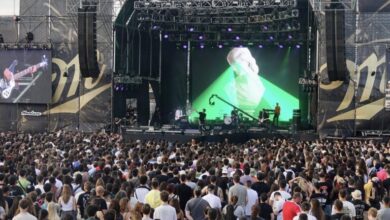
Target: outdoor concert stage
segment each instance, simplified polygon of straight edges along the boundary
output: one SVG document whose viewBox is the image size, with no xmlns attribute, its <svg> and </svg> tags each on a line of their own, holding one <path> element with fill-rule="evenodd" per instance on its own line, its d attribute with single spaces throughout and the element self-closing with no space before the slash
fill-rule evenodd
<svg viewBox="0 0 390 220">
<path fill-rule="evenodd" d="M 247 141 L 251 139 L 266 138 L 292 138 L 300 140 L 314 140 L 318 138 L 318 135 L 313 131 L 302 131 L 292 132 L 288 130 L 276 130 L 270 131 L 263 128 L 250 128 L 246 130 L 234 131 L 236 130 L 225 130 L 210 132 L 206 134 L 201 134 L 198 129 L 170 130 L 152 130 L 137 128 L 122 128 L 122 134 L 125 140 L 165 140 L 167 141 L 184 143 L 192 140 L 193 139 L 204 142 L 220 142 L 226 139 L 233 143 L 242 143 Z"/>
</svg>

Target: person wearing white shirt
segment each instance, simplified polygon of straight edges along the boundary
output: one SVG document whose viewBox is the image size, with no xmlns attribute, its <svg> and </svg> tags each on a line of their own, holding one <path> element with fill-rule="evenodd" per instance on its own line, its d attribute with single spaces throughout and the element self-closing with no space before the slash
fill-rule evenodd
<svg viewBox="0 0 390 220">
<path fill-rule="evenodd" d="M 215 186 L 211 184 L 207 186 L 207 195 L 203 196 L 202 198 L 208 202 L 211 208 L 215 208 L 219 210 L 221 210 L 222 206 L 221 203 L 221 199 L 217 196 L 214 194 L 215 188 Z"/>
<path fill-rule="evenodd" d="M 283 218 L 282 212 L 283 210 L 283 206 L 286 200 L 283 197 L 280 192 L 275 192 L 274 195 L 274 199 L 272 207 L 274 215 L 276 216 L 276 220 L 282 220 Z"/>
<path fill-rule="evenodd" d="M 306 202 L 303 202 L 301 206 L 301 208 L 302 212 L 298 214 L 298 215 L 293 218 L 293 220 L 299 220 L 299 215 L 302 214 L 306 214 L 308 218 L 306 219 L 311 220 L 316 220 L 318 219 L 314 216 L 310 214 L 309 214 L 311 207 L 310 203 Z"/>
<path fill-rule="evenodd" d="M 26 199 L 22 199 L 19 203 L 19 210 L 20 210 L 19 214 L 18 214 L 11 219 L 13 220 L 37 220 L 37 218 L 28 212 L 28 210 L 30 202 Z"/>
<path fill-rule="evenodd" d="M 246 185 L 247 189 L 247 203 L 245 207 L 245 213 L 247 217 L 247 219 L 251 216 L 252 212 L 252 206 L 256 204 L 258 201 L 258 193 L 254 190 L 251 187 L 251 181 L 247 181 Z"/>
<path fill-rule="evenodd" d="M 356 216 L 356 211 L 355 207 L 352 202 L 347 201 L 347 192 L 345 189 L 341 189 L 339 192 L 338 197 L 339 195 L 339 200 L 342 201 L 343 205 L 343 209 L 342 212 L 347 215 L 348 215 L 352 218 L 355 218 Z M 332 209 L 331 215 L 332 213 L 332 215 L 336 213 L 335 207 L 333 204 Z"/>
<path fill-rule="evenodd" d="M 139 202 L 144 203 L 145 203 L 145 198 L 146 194 L 150 191 L 150 189 L 146 184 L 148 179 L 147 176 L 144 175 L 139 178 L 140 182 L 140 186 L 137 187 L 134 192 L 134 196 Z"/>
<path fill-rule="evenodd" d="M 169 193 L 166 191 L 162 191 L 160 194 L 160 198 L 163 203 L 155 209 L 153 217 L 153 219 L 166 220 L 177 220 L 177 218 L 176 209 L 168 204 L 169 197 Z"/>
<path fill-rule="evenodd" d="M 272 207 L 275 195 L 276 192 L 280 193 L 282 197 L 286 200 L 289 200 L 291 198 L 291 194 L 285 191 L 287 183 L 285 180 L 280 180 L 279 183 L 279 190 L 274 192 L 273 191 L 271 195 L 270 196 L 270 200 L 269 202 Z"/>
</svg>

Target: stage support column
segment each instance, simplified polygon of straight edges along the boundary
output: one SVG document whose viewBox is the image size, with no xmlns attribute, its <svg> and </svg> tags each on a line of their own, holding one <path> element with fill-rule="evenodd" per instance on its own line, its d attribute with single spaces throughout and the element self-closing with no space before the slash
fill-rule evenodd
<svg viewBox="0 0 390 220">
<path fill-rule="evenodd" d="M 186 114 L 189 115 L 187 114 L 191 111 L 190 94 L 190 74 L 190 69 L 191 51 L 191 43 L 188 39 L 187 44 L 187 62 L 186 69 L 187 67 L 186 74 Z"/>
</svg>

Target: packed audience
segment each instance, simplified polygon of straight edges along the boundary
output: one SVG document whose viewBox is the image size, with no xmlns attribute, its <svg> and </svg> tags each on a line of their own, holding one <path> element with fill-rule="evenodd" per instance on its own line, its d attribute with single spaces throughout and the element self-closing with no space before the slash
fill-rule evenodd
<svg viewBox="0 0 390 220">
<path fill-rule="evenodd" d="M 57 220 L 61 219 L 68 220 L 82 219 L 95 220 L 185 220 L 234 220 L 238 219 L 263 220 L 361 220 L 366 219 L 390 220 L 390 144 L 370 141 L 357 141 L 327 140 L 312 142 L 294 140 L 268 139 L 251 140 L 242 144 L 233 144 L 226 140 L 220 143 L 201 143 L 194 140 L 185 144 L 156 140 L 143 141 L 135 140 L 124 140 L 120 135 L 100 133 L 89 134 L 60 131 L 56 133 L 28 134 L 0 133 L 0 219 L 29 220 L 42 219 Z"/>
</svg>

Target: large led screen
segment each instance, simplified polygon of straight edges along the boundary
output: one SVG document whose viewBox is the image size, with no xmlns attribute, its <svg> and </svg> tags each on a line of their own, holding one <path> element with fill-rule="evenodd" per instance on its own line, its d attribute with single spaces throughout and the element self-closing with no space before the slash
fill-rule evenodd
<svg viewBox="0 0 390 220">
<path fill-rule="evenodd" d="M 0 50 L 0 65 L 2 73 L 0 77 L 0 102 L 5 103 L 50 103 L 52 93 L 51 90 L 51 50 L 29 49 L 10 49 L 6 50 Z"/>
</svg>

